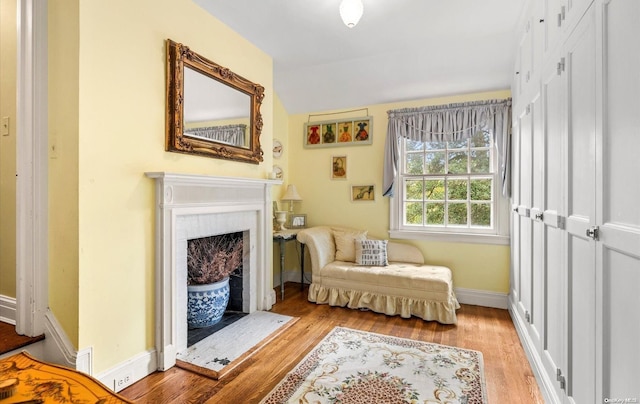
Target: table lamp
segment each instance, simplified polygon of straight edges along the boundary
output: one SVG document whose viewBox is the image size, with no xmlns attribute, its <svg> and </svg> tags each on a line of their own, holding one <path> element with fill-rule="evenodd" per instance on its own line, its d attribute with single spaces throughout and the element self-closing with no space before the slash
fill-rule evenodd
<svg viewBox="0 0 640 404">
<path fill-rule="evenodd" d="M 293 205 L 295 201 L 302 201 L 302 199 L 298 193 L 296 188 L 295 185 L 288 185 L 288 186 L 285 193 L 284 194 L 281 199 L 284 202 L 289 202 L 289 214 L 293 214 Z"/>
</svg>

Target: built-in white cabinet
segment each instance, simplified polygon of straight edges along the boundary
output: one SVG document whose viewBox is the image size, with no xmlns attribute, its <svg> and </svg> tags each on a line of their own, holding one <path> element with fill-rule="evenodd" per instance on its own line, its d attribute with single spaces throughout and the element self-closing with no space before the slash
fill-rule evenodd
<svg viewBox="0 0 640 404">
<path fill-rule="evenodd" d="M 567 368 L 561 370 L 565 381 L 565 391 L 571 402 L 578 403 L 600 402 L 595 395 L 596 366 L 595 361 L 596 333 L 595 325 L 596 305 L 595 246 L 597 242 L 596 209 L 596 133 L 598 113 L 596 109 L 596 76 L 595 11 L 591 8 L 572 33 L 564 48 L 564 74 L 566 78 L 567 135 L 565 176 L 567 185 L 565 247 L 564 265 L 567 269 L 567 343 Z"/>
<path fill-rule="evenodd" d="M 545 57 L 549 56 L 553 52 L 562 45 L 563 41 L 579 22 L 586 11 L 594 0 L 536 0 L 532 3 L 543 3 L 542 18 L 539 19 L 544 23 L 543 28 L 543 45 L 542 50 Z"/>
<path fill-rule="evenodd" d="M 640 0 L 531 0 L 526 25 L 540 24 L 530 39 L 520 40 L 516 69 L 531 65 L 533 82 L 514 81 L 513 101 L 513 172 L 510 310 L 541 387 L 548 401 L 554 403 L 598 403 L 621 399 L 640 400 L 640 227 L 640 160 L 637 156 L 640 145 L 640 48 L 636 43 L 640 35 Z M 534 55 L 530 62 L 523 54 Z"/>
<path fill-rule="evenodd" d="M 598 397 L 637 397 L 640 402 L 640 179 L 640 85 L 640 48 L 637 43 L 640 36 L 640 2 L 636 0 L 605 0 L 601 6 L 603 70 L 600 75 L 603 90 L 601 136 L 597 137 L 597 160 L 602 162 L 596 166 L 597 204 L 596 223 L 599 227 L 599 240 L 596 244 L 596 282 L 598 286 L 596 296 L 598 340 L 596 359 L 600 376 L 597 387 Z"/>
</svg>

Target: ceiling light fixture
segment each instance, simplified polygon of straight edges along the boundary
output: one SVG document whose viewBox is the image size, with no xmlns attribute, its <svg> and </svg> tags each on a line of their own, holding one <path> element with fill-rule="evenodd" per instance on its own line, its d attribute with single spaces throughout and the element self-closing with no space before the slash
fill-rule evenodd
<svg viewBox="0 0 640 404">
<path fill-rule="evenodd" d="M 342 0 L 339 9 L 340 15 L 345 25 L 352 29 L 359 21 L 362 16 L 364 8 L 361 0 Z"/>
</svg>

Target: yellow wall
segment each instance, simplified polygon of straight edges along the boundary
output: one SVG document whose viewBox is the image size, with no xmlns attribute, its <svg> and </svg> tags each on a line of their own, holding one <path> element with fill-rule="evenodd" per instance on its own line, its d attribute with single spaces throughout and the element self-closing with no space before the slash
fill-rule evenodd
<svg viewBox="0 0 640 404">
<path fill-rule="evenodd" d="M 387 129 L 387 111 L 393 109 L 510 97 L 508 90 L 488 93 L 461 95 L 399 103 L 364 106 L 362 111 L 325 115 L 345 111 L 324 111 L 322 116 L 312 116 L 311 121 L 348 118 L 368 115 L 373 116 L 372 145 L 310 149 L 303 148 L 304 124 L 309 120 L 309 113 L 290 116 L 288 149 L 289 163 L 289 181 L 295 184 L 303 200 L 296 208 L 296 213 L 307 213 L 308 225 L 341 225 L 370 230 L 369 234 L 377 237 L 388 238 L 389 220 L 389 199 L 381 196 L 384 147 Z M 422 250 L 427 263 L 449 266 L 452 270 L 456 287 L 504 293 L 508 293 L 509 281 L 509 246 L 502 246 L 420 241 L 406 241 L 417 246 Z M 362 185 L 375 184 L 375 202 L 350 202 L 350 185 Z M 347 180 L 330 180 L 331 159 L 332 155 L 348 155 Z M 320 114 L 315 112 L 310 115 Z"/>
<path fill-rule="evenodd" d="M 16 294 L 16 179 L 16 40 L 16 0 L 0 0 L 0 117 L 9 117 L 9 136 L 0 135 L 0 295 L 15 298 Z"/>
<path fill-rule="evenodd" d="M 273 66 L 272 59 L 189 0 L 111 0 L 79 2 L 70 6 L 69 2 L 49 2 L 51 29 L 57 36 L 50 39 L 50 52 L 66 49 L 66 53 L 52 60 L 51 85 L 57 89 L 50 93 L 50 105 L 56 116 L 50 116 L 50 143 L 57 143 L 57 158 L 51 159 L 50 244 L 50 298 L 52 310 L 77 348 L 94 347 L 94 372 L 99 373 L 154 346 L 154 183 L 143 174 L 148 171 L 161 171 L 258 178 L 265 178 L 272 167 L 271 147 L 274 122 Z M 261 108 L 264 124 L 261 140 L 265 155 L 263 164 L 257 165 L 165 152 L 165 42 L 167 38 L 183 43 L 204 56 L 265 87 L 265 97 Z M 77 299 L 72 295 L 77 281 Z"/>
<path fill-rule="evenodd" d="M 49 185 L 48 189 L 49 203 L 49 306 L 71 341 L 78 347 L 79 267 L 79 236 L 78 229 L 79 217 L 78 204 L 79 196 L 78 181 L 79 105 L 78 88 L 79 66 L 78 61 L 79 45 L 78 0 L 70 0 L 63 2 L 55 1 L 49 2 L 48 28 L 49 82 L 48 88 L 49 100 L 48 104 L 49 130 Z"/>
</svg>

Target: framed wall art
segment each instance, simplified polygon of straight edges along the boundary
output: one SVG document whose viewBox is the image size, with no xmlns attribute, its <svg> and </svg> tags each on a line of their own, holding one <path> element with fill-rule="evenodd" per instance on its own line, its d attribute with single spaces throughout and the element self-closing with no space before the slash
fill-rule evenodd
<svg viewBox="0 0 640 404">
<path fill-rule="evenodd" d="M 310 148 L 334 147 L 362 145 L 372 145 L 372 131 L 373 117 L 367 115 L 367 117 L 315 122 L 307 122 L 304 126 L 304 148 Z"/>
<path fill-rule="evenodd" d="M 357 202 L 364 201 L 375 201 L 375 185 L 351 185 L 351 201 Z"/>
<path fill-rule="evenodd" d="M 289 214 L 288 222 L 286 227 L 290 229 L 298 229 L 305 228 L 306 226 L 306 214 Z"/>
<path fill-rule="evenodd" d="M 344 155 L 340 156 L 332 156 L 331 167 L 331 180 L 343 180 L 347 179 L 347 156 Z"/>
</svg>

